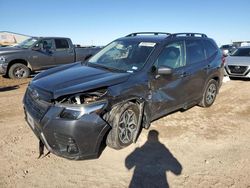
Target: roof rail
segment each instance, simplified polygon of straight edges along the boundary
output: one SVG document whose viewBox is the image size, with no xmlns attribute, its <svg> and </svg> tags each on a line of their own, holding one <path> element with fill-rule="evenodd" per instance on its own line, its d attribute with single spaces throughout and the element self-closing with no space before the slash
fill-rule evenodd
<svg viewBox="0 0 250 188">
<path fill-rule="evenodd" d="M 126 37 L 130 37 L 140 35 L 151 35 L 149 34 L 154 35 L 172 35 L 170 33 L 160 32 L 135 32 L 137 33 L 132 33 L 128 35 L 126 35 Z"/>
<path fill-rule="evenodd" d="M 207 35 L 202 33 L 174 33 L 169 36 L 170 37 L 176 37 L 180 36 L 193 37 L 202 37 L 207 38 Z"/>
</svg>

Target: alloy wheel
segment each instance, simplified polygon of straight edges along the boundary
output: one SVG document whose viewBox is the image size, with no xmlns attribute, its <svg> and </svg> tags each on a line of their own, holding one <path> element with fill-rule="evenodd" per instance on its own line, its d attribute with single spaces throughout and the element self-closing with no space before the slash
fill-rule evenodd
<svg viewBox="0 0 250 188">
<path fill-rule="evenodd" d="M 207 90 L 206 99 L 206 103 L 208 104 L 212 104 L 215 99 L 217 90 L 216 87 L 216 85 L 214 84 L 210 84 Z"/>
<path fill-rule="evenodd" d="M 16 78 L 23 78 L 26 72 L 26 70 L 25 69 L 21 67 L 17 67 L 14 71 L 14 74 Z"/>
<path fill-rule="evenodd" d="M 129 109 L 125 111 L 124 112 L 121 116 L 119 122 L 119 137 L 120 141 L 124 144 L 126 144 L 132 141 L 133 139 L 134 133 L 136 132 L 137 122 L 137 118 L 135 112 L 132 110 Z"/>
</svg>

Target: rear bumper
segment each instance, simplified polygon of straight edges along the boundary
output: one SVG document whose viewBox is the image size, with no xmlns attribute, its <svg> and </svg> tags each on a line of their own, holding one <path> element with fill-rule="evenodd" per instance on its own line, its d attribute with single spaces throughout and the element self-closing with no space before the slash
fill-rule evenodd
<svg viewBox="0 0 250 188">
<path fill-rule="evenodd" d="M 50 107 L 43 117 L 40 121 L 35 118 L 32 113 L 28 106 L 24 105 L 25 118 L 28 124 L 37 137 L 43 142 L 46 147 L 50 152 L 62 157 L 69 159 L 75 160 L 96 158 L 99 154 L 99 148 L 104 136 L 110 127 L 100 116 L 94 113 L 90 114 L 83 115 L 79 120 L 67 120 L 59 118 L 58 115 L 63 110 L 57 107 Z"/>
</svg>

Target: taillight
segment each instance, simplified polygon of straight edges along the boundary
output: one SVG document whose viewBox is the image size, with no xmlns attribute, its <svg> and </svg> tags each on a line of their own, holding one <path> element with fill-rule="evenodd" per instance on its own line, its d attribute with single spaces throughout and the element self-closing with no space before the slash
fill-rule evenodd
<svg viewBox="0 0 250 188">
<path fill-rule="evenodd" d="M 226 62 L 226 58 L 223 54 L 222 56 L 222 60 L 221 65 L 223 65 L 224 66 Z"/>
</svg>

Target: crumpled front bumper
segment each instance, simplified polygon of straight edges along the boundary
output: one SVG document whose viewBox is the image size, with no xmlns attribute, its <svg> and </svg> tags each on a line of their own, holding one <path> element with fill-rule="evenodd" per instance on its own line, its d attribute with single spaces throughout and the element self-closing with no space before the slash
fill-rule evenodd
<svg viewBox="0 0 250 188">
<path fill-rule="evenodd" d="M 40 120 L 36 118 L 36 116 L 30 106 L 25 103 L 25 97 L 24 100 L 24 106 L 25 118 L 28 123 L 30 127 L 38 138 L 38 139 L 42 141 L 45 146 L 50 152 L 62 157 L 75 160 L 95 158 L 98 157 L 99 153 L 100 145 L 106 132 L 111 128 L 98 114 L 94 113 L 83 115 L 80 119 L 76 120 L 68 120 L 60 118 L 59 115 L 63 109 L 58 107 L 54 106 L 49 107 L 46 113 Z"/>
<path fill-rule="evenodd" d="M 4 63 L 0 63 L 0 75 L 4 75 L 8 72 L 7 71 L 8 64 Z"/>
</svg>

